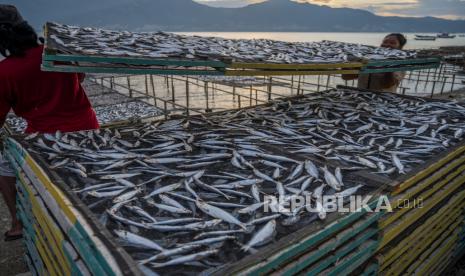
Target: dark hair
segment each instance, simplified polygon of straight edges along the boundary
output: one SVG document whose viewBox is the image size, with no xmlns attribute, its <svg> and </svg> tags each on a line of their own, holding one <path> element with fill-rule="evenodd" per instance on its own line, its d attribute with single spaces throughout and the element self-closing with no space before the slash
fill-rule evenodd
<svg viewBox="0 0 465 276">
<path fill-rule="evenodd" d="M 401 48 L 403 48 L 407 43 L 407 39 L 403 34 L 399 33 L 392 33 L 388 35 L 385 38 L 392 36 L 396 37 L 399 43 Z"/>
<path fill-rule="evenodd" d="M 6 57 L 9 56 L 24 56 L 26 50 L 39 46 L 38 40 L 38 36 L 34 29 L 26 22 L 24 22 L 14 25 L 8 23 L 4 23 L 0 24 L 0 54 Z"/>
</svg>

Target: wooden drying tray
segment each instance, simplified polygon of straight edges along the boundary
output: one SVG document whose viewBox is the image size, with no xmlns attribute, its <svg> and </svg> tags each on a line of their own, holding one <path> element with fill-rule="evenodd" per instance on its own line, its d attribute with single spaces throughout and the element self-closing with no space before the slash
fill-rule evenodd
<svg viewBox="0 0 465 276">
<path fill-rule="evenodd" d="M 365 74 L 374 73 L 383 73 L 390 72 L 409 71 L 430 69 L 434 69 L 439 67 L 441 60 L 439 57 L 434 57 L 430 58 L 419 58 L 415 59 L 395 60 L 388 60 L 368 61 L 362 69 L 360 73 L 367 73 Z"/>
<path fill-rule="evenodd" d="M 215 75 L 238 76 L 262 76 L 309 75 L 355 74 L 364 73 L 374 73 L 415 70 L 437 68 L 440 62 L 440 58 L 429 58 L 398 60 L 389 60 L 375 61 L 363 60 L 340 63 L 283 64 L 255 62 L 234 62 L 230 59 L 221 57 L 217 60 L 210 57 L 196 60 L 180 58 L 158 58 L 119 56 L 87 55 L 71 51 L 65 47 L 56 43 L 52 39 L 47 39 L 43 55 L 42 70 L 47 71 L 89 73 L 131 74 L 178 75 Z M 49 23 L 44 28 L 45 37 L 50 38 Z"/>
<path fill-rule="evenodd" d="M 127 74 L 179 75 L 256 76 L 279 76 L 302 75 L 326 75 L 343 74 L 378 73 L 432 69 L 438 68 L 440 63 L 440 58 L 427 58 L 417 59 L 373 61 L 342 63 L 298 64 L 247 63 L 230 63 L 219 61 L 197 60 L 155 59 L 120 57 L 88 56 L 68 54 L 50 53 L 50 50 L 45 50 L 43 58 L 42 70 L 46 71 L 65 72 L 92 73 Z"/>
</svg>

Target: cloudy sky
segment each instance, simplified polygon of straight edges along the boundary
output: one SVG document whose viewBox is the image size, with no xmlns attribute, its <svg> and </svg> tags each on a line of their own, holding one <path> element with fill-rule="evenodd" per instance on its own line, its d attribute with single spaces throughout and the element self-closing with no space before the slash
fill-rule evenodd
<svg viewBox="0 0 465 276">
<path fill-rule="evenodd" d="M 293 0 L 300 2 L 307 2 L 315 4 L 326 5 L 333 7 L 347 7 L 365 9 L 380 15 L 411 16 L 432 16 L 453 19 L 465 19 L 465 0 Z M 195 0 L 195 1 L 213 6 L 222 7 L 241 7 L 253 3 L 262 2 L 266 0 Z"/>
</svg>

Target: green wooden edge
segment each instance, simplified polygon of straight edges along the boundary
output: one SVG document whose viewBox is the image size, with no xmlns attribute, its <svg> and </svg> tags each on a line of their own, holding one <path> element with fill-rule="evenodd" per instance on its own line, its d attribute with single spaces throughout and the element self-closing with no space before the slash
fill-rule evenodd
<svg viewBox="0 0 465 276">
<path fill-rule="evenodd" d="M 31 210 L 32 206 L 31 204 L 30 206 L 30 196 L 31 196 L 23 186 L 26 184 L 22 183 L 18 178 L 16 187 L 20 193 L 19 195 L 18 193 L 19 205 L 23 205 L 23 210 L 27 210 L 26 211 L 28 217 L 32 218 L 28 220 L 31 221 L 34 216 L 34 215 Z M 83 275 L 83 274 L 80 270 L 75 264 L 75 260 L 72 258 L 71 253 L 67 250 L 69 250 L 64 244 L 60 244 L 62 245 L 59 245 L 62 249 L 65 257 L 71 269 L 72 275 Z"/>
<path fill-rule="evenodd" d="M 72 225 L 68 220 L 67 224 L 71 224 L 71 226 L 68 230 L 68 233 L 65 234 L 73 243 L 80 255 L 83 259 L 92 273 L 98 275 L 114 275 L 113 271 L 109 265 L 93 243 L 89 244 L 89 239 L 90 239 L 85 231 L 86 238 L 80 234 L 82 230 L 84 230 L 81 225 L 78 222 L 77 225 Z M 12 155 L 20 158 L 24 158 L 22 154 L 16 150 L 14 143 L 9 140 L 8 146 L 13 145 L 13 148 L 7 147 L 7 149 Z M 17 163 L 24 163 L 24 160 L 21 160 Z M 77 228 L 83 229 L 78 232 Z M 101 260 L 105 261 L 102 263 L 100 263 Z M 10 151 L 16 151 L 16 154 L 13 152 Z M 27 174 L 27 171 L 24 172 Z"/>
<path fill-rule="evenodd" d="M 379 270 L 379 265 L 378 263 L 374 263 L 370 265 L 364 270 L 362 275 L 365 276 L 377 275 L 377 273 Z"/>
<path fill-rule="evenodd" d="M 31 264 L 38 275 L 43 275 L 44 267 L 42 260 L 38 257 L 38 253 L 36 248 L 31 244 L 33 244 L 26 229 L 24 229 L 23 236 L 23 243 L 25 246 L 27 251 L 25 255 L 29 255 L 31 259 Z"/>
<path fill-rule="evenodd" d="M 337 239 L 337 242 L 330 244 L 326 247 L 322 248 L 318 248 L 315 252 L 315 254 L 311 256 L 297 265 L 286 271 L 281 275 L 293 275 L 304 269 L 312 264 L 322 257 L 327 254 L 335 248 L 339 247 L 341 245 L 367 228 L 378 220 L 384 213 L 380 212 L 369 218 L 359 227 L 353 231 L 339 239 Z"/>
<path fill-rule="evenodd" d="M 24 224 L 23 229 L 23 242 L 25 245 L 28 253 L 31 257 L 36 271 L 44 271 L 44 265 L 36 248 L 35 245 L 34 238 L 33 240 L 34 234 L 30 228 L 30 224 Z M 18 212 L 17 213 L 21 221 L 25 222 L 29 221 L 26 216 L 26 214 L 22 207 L 20 202 L 18 202 L 17 207 Z"/>
<path fill-rule="evenodd" d="M 465 254 L 465 245 L 464 243 L 462 244 L 458 247 L 457 248 L 456 252 L 456 256 L 459 256 Z"/>
<path fill-rule="evenodd" d="M 363 235 L 358 239 L 351 243 L 347 246 L 337 251 L 316 267 L 313 269 L 304 273 L 307 275 L 316 275 L 320 273 L 326 269 L 330 266 L 337 263 L 340 259 L 356 249 L 361 245 L 368 241 L 374 236 L 378 234 L 378 229 L 370 229 Z M 342 270 L 342 264 L 337 264 L 336 268 L 330 272 L 335 274 L 336 270 Z M 347 261 L 346 264 L 352 264 L 355 257 Z"/>
<path fill-rule="evenodd" d="M 29 211 L 25 211 L 23 207 L 19 204 L 18 208 L 19 212 L 17 213 L 21 213 L 24 215 L 21 219 L 22 222 L 27 226 L 25 227 L 26 231 L 25 231 L 29 236 L 31 242 L 31 246 L 32 246 L 37 249 L 37 244 L 40 243 L 44 249 L 44 252 L 51 261 L 53 259 L 56 260 L 55 254 L 49 250 L 48 249 L 45 244 L 41 242 L 37 239 L 37 235 L 39 235 L 42 233 L 37 233 L 35 229 L 31 226 L 34 224 L 34 220 L 28 220 L 27 217 L 27 212 Z M 53 267 L 48 268 L 59 273 L 64 273 L 58 268 L 57 268 L 52 264 Z M 39 259 L 41 259 L 39 253 Z M 42 262 L 44 264 L 44 268 L 46 265 Z M 46 240 L 43 241 L 46 242 Z"/>
<path fill-rule="evenodd" d="M 157 75 L 215 75 L 222 76 L 226 74 L 222 71 L 218 70 L 217 71 L 211 70 L 168 70 L 158 69 L 120 68 L 98 67 L 82 67 L 62 65 L 54 65 L 47 62 L 43 62 L 41 69 L 42 71 L 57 72 L 80 73 L 97 73 L 120 74 L 138 74 L 142 75 L 146 74 Z"/>
<path fill-rule="evenodd" d="M 348 275 L 370 258 L 377 249 L 379 245 L 379 241 L 372 241 L 374 242 L 370 245 L 364 250 L 358 253 L 349 260 L 346 262 L 337 266 L 329 275 L 330 276 Z"/>
<path fill-rule="evenodd" d="M 45 266 L 41 258 L 39 253 L 36 248 L 35 243 L 35 235 L 33 229 L 31 229 L 31 225 L 29 224 L 24 224 L 23 227 L 23 240 L 28 252 L 32 258 L 34 262 L 37 271 L 43 271 L 45 270 Z M 18 211 L 18 215 L 23 222 L 27 222 L 28 220 L 25 212 L 20 204 L 18 204 L 17 207 Z"/>
<path fill-rule="evenodd" d="M 73 243 L 79 254 L 88 266 L 92 273 L 102 273 L 97 275 L 103 275 L 102 269 L 109 275 L 115 275 L 115 273 L 97 247 L 89 236 L 87 232 L 77 220 L 74 225 L 69 221 L 66 223 L 71 227 L 68 227 L 68 233 L 64 233 L 64 236 L 67 236 Z M 25 162 L 24 157 L 25 159 L 24 153 L 27 153 L 19 144 L 11 143 L 14 147 L 13 151 L 15 151 L 17 156 L 22 159 L 23 166 L 29 167 Z M 23 171 L 28 174 L 27 170 Z M 67 219 L 65 215 L 63 217 Z"/>
<path fill-rule="evenodd" d="M 31 257 L 27 254 L 28 253 L 24 254 L 23 258 L 29 270 L 29 273 L 34 276 L 37 276 L 38 274 L 35 269 L 35 268 L 32 263 Z"/>
<path fill-rule="evenodd" d="M 437 63 L 439 64 L 441 60 L 440 58 L 424 58 L 422 59 L 416 59 L 396 60 L 378 60 L 380 61 L 375 60 L 369 61 L 366 65 L 366 67 L 377 66 L 389 66 L 417 64 L 432 63 Z"/>
<path fill-rule="evenodd" d="M 193 60 L 191 61 L 187 60 L 165 59 L 150 59 L 142 58 L 120 57 L 110 57 L 94 56 L 72 55 L 58 55 L 48 54 L 44 51 L 43 60 L 46 61 L 71 62 L 81 62 L 104 63 L 112 63 L 134 65 L 149 65 L 172 66 L 180 66 L 193 67 L 200 66 L 211 67 L 224 68 L 228 65 L 220 61 L 207 61 Z"/>
<path fill-rule="evenodd" d="M 270 257 L 265 262 L 267 263 L 259 263 L 241 272 L 250 275 L 264 275 L 270 271 L 288 262 L 294 257 L 305 252 L 309 248 L 322 240 L 343 229 L 348 225 L 352 223 L 367 213 L 364 208 L 362 211 L 353 213 L 331 223 L 326 228 L 303 239 L 300 243 L 292 245 Z M 370 208 L 375 208 L 378 198 L 369 204 Z"/>
<path fill-rule="evenodd" d="M 432 65 L 413 66 L 407 67 L 387 68 L 372 69 L 366 68 L 362 69 L 360 73 L 364 74 L 381 73 L 393 72 L 410 71 L 420 70 L 427 69 L 434 69 L 439 67 L 439 64 L 430 64 Z"/>
<path fill-rule="evenodd" d="M 76 265 L 76 264 L 72 259 L 72 258 L 68 252 L 67 252 L 64 247 L 64 254 L 67 260 L 69 261 L 71 269 L 71 272 L 73 276 L 83 276 L 83 274 L 80 270 Z"/>
<path fill-rule="evenodd" d="M 32 210 L 32 206 L 30 203 L 30 195 L 23 186 L 24 185 L 18 178 L 16 188 L 20 191 L 17 195 L 18 205 L 22 208 L 21 212 L 24 212 L 25 218 L 26 216 L 27 221 L 24 221 L 28 226 L 33 224 L 37 226 L 37 228 L 43 231 L 40 224 L 38 223 Z M 57 255 L 62 253 L 60 252 L 56 252 L 51 248 L 46 248 L 51 257 L 57 260 Z M 73 261 L 68 259 L 68 263 L 71 268 L 73 268 Z M 50 242 L 45 236 L 44 240 Z M 58 243 L 57 246 L 61 246 Z M 77 275 L 76 273 L 72 275 Z M 41 211 L 44 212 L 46 211 Z M 34 232 L 35 234 L 35 229 Z"/>
</svg>

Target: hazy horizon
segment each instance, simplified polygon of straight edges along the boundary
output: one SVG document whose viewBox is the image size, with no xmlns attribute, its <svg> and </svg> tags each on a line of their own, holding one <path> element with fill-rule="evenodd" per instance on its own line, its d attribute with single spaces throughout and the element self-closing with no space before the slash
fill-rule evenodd
<svg viewBox="0 0 465 276">
<path fill-rule="evenodd" d="M 428 17 L 428 16 L 447 19 L 465 19 L 465 0 L 450 0 L 446 1 L 430 0 L 291 0 L 297 2 L 303 2 L 320 5 L 323 5 L 335 8 L 350 8 L 366 10 L 378 15 L 383 16 L 420 17 Z M 238 8 L 257 3 L 264 2 L 268 0 L 193 0 L 196 2 L 214 7 L 219 7 Z"/>
</svg>

